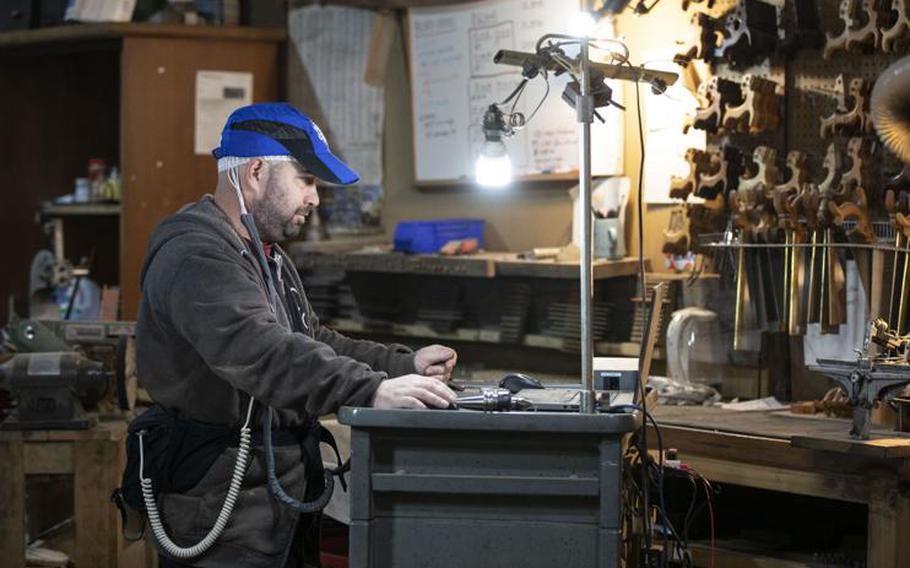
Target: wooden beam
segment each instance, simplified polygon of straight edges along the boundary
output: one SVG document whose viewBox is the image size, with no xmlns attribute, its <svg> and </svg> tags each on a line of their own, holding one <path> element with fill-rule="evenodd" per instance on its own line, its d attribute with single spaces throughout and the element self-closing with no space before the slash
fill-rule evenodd
<svg viewBox="0 0 910 568">
<path fill-rule="evenodd" d="M 45 443 L 33 443 L 25 444 L 24 450 L 25 464 L 25 473 L 29 475 L 36 474 L 73 474 L 73 448 L 71 443 L 65 442 L 47 442 Z"/>
<path fill-rule="evenodd" d="M 781 492 L 861 503 L 866 503 L 870 500 L 864 476 L 816 471 L 802 471 L 762 465 L 748 464 L 710 458 L 680 452 L 680 460 L 692 467 L 709 480 Z"/>
<path fill-rule="evenodd" d="M 0 441 L 0 505 L 0 549 L 2 553 L 4 566 L 11 568 L 23 568 L 25 564 L 25 487 L 24 456 L 23 443 L 19 441 Z"/>
<path fill-rule="evenodd" d="M 210 39 L 244 41 L 285 41 L 287 36 L 285 29 L 232 26 L 198 26 L 142 23 L 91 23 L 27 30 L 8 31 L 0 34 L 0 47 L 39 46 L 54 43 L 92 41 L 123 38 L 127 36 L 190 39 Z"/>
</svg>

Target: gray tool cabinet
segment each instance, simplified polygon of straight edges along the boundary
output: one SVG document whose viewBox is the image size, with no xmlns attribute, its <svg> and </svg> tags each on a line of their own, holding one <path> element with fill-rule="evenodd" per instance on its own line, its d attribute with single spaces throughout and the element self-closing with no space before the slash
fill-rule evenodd
<svg viewBox="0 0 910 568">
<path fill-rule="evenodd" d="M 580 567 L 615 567 L 619 565 L 622 449 L 623 436 L 640 426 L 640 415 L 591 415 L 538 412 L 486 413 L 468 411 L 390 410 L 343 408 L 338 421 L 351 427 L 351 487 L 350 564 L 351 568 Z"/>
</svg>

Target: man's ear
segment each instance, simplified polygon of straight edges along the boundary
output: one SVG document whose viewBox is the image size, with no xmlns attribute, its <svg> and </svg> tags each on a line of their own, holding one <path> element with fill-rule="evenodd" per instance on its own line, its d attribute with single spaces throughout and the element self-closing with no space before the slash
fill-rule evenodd
<svg viewBox="0 0 910 568">
<path fill-rule="evenodd" d="M 266 172 L 268 167 L 265 160 L 254 158 L 246 163 L 246 167 L 243 173 L 246 184 L 252 191 L 258 195 L 264 187 Z"/>
</svg>

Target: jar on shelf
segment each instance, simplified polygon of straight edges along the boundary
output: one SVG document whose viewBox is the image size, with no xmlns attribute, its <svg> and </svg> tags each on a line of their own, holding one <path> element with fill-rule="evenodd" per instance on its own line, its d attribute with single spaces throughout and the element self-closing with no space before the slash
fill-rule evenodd
<svg viewBox="0 0 910 568">
<path fill-rule="evenodd" d="M 92 201 L 92 188 L 90 180 L 87 178 L 76 178 L 75 183 L 73 201 L 76 203 L 87 203 Z"/>
<path fill-rule="evenodd" d="M 106 174 L 106 163 L 104 159 L 100 158 L 90 158 L 88 162 L 88 179 L 90 179 L 92 199 L 94 201 L 100 201 L 104 199 L 103 193 Z"/>
</svg>

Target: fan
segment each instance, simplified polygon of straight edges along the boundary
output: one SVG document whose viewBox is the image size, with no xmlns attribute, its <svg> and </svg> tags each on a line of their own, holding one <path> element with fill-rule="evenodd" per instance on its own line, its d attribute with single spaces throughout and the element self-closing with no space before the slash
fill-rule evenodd
<svg viewBox="0 0 910 568">
<path fill-rule="evenodd" d="M 872 93 L 870 106 L 873 123 L 884 144 L 901 160 L 906 164 L 910 164 L 910 57 L 904 57 L 886 69 L 877 80 Z"/>
</svg>

